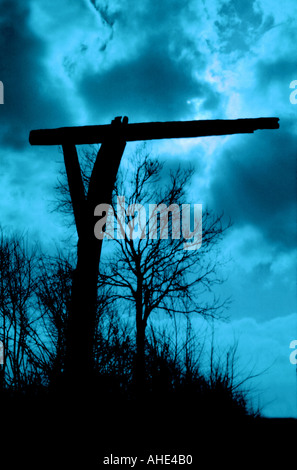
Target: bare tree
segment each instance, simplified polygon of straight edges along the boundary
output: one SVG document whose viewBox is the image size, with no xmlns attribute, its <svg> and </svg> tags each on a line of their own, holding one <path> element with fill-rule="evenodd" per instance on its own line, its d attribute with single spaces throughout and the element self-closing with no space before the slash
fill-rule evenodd
<svg viewBox="0 0 297 470">
<path fill-rule="evenodd" d="M 14 389 L 18 389 L 37 380 L 46 360 L 42 341 L 39 336 L 38 327 L 39 315 L 35 308 L 36 302 L 35 294 L 37 282 L 37 264 L 38 260 L 37 247 L 31 247 L 26 236 L 16 236 L 6 237 L 1 231 L 0 240 L 0 320 L 1 324 L 0 333 L 0 338 L 3 344 L 4 354 L 3 374 L 6 384 L 11 385 Z"/>
<path fill-rule="evenodd" d="M 193 241 L 185 240 L 185 236 L 192 234 L 179 209 L 185 204 L 193 170 L 179 168 L 166 174 L 163 163 L 152 158 L 145 145 L 138 148 L 127 170 L 120 169 L 113 193 L 112 204 L 113 215 L 106 210 L 98 208 L 97 214 L 101 219 L 94 219 L 95 233 L 105 239 L 114 238 L 106 251 L 111 251 L 110 257 L 104 252 L 99 268 L 100 274 L 98 288 L 109 287 L 109 301 L 123 301 L 119 309 L 131 308 L 135 315 L 137 356 L 135 367 L 135 374 L 138 384 L 145 384 L 145 336 L 149 317 L 153 311 L 163 311 L 171 315 L 175 313 L 195 313 L 211 318 L 219 315 L 223 306 L 211 293 L 213 286 L 222 281 L 217 274 L 219 263 L 214 250 L 230 223 L 223 225 L 223 214 L 217 215 L 203 207 L 201 225 L 196 227 L 196 236 Z M 82 179 L 86 189 L 88 187 L 91 171 L 97 150 L 92 147 L 81 154 Z M 68 215 L 73 215 L 68 187 L 63 177 L 58 183 L 59 199 L 56 208 Z M 142 207 L 150 215 L 143 219 Z M 149 206 L 155 202 L 154 208 L 149 213 Z M 131 209 L 125 212 L 125 204 Z M 191 210 L 188 204 L 184 211 Z"/>
<path fill-rule="evenodd" d="M 73 268 L 72 260 L 58 253 L 56 256 L 42 256 L 39 261 L 38 283 L 36 292 L 38 307 L 40 311 L 42 323 L 43 340 L 48 352 L 48 374 L 51 384 L 54 385 L 61 377 L 64 365 L 65 353 L 65 344 L 70 297 Z"/>
<path fill-rule="evenodd" d="M 128 302 L 135 315 L 137 355 L 135 371 L 137 385 L 143 389 L 145 381 L 145 338 L 149 316 L 155 311 L 162 311 L 170 315 L 178 313 L 197 314 L 213 318 L 219 314 L 223 305 L 213 296 L 206 302 L 204 294 L 211 292 L 213 286 L 220 281 L 217 274 L 218 261 L 215 255 L 215 247 L 221 238 L 228 225 L 223 226 L 222 215 L 217 216 L 205 209 L 201 220 L 196 221 L 196 239 L 192 243 L 183 236 L 190 229 L 178 210 L 185 202 L 187 188 L 192 174 L 192 170 L 179 168 L 165 177 L 162 171 L 163 165 L 145 152 L 140 152 L 132 163 L 134 171 L 129 170 L 118 178 L 113 199 L 113 213 L 100 220 L 99 225 L 105 230 L 104 237 L 114 238 L 112 254 L 101 261 L 100 278 L 102 285 L 113 287 L 111 295 L 114 300 L 122 299 L 122 310 Z M 144 208 L 149 217 L 141 217 Z M 114 214 L 114 224 L 108 222 Z M 184 226 L 178 225 L 181 216 Z M 127 211 L 123 206 L 125 202 L 128 206 Z"/>
</svg>

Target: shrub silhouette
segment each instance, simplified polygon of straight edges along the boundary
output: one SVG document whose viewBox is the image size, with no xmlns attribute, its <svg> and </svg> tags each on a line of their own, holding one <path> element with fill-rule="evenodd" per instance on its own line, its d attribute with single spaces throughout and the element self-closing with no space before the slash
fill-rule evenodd
<svg viewBox="0 0 297 470">
<path fill-rule="evenodd" d="M 71 279 L 71 265 L 58 258 L 56 264 L 51 257 L 51 270 L 46 265 L 48 259 L 39 251 L 32 253 L 32 277 L 34 282 L 27 298 L 28 304 L 26 323 L 21 325 L 27 334 L 28 341 L 20 343 L 26 353 L 27 362 L 19 362 L 17 382 L 6 377 L 2 384 L 0 396 L 3 409 L 9 411 L 5 426 L 5 430 L 14 429 L 23 423 L 31 423 L 35 431 L 39 429 L 51 441 L 50 433 L 51 425 L 65 447 L 65 432 L 73 436 L 73 442 L 79 437 L 85 440 L 88 448 L 96 449 L 100 438 L 100 448 L 113 452 L 122 446 L 126 449 L 129 444 L 138 442 L 138 435 L 142 436 L 141 446 L 146 449 L 148 445 L 164 449 L 164 444 L 178 447 L 195 442 L 197 429 L 210 424 L 215 427 L 220 420 L 243 419 L 255 416 L 250 407 L 247 396 L 241 389 L 235 379 L 234 370 L 236 364 L 233 353 L 212 366 L 210 374 L 203 372 L 200 361 L 200 346 L 188 324 L 184 344 L 177 350 L 167 335 L 151 329 L 145 340 L 145 386 L 142 397 L 137 396 L 134 372 L 137 350 L 133 326 L 108 301 L 107 293 L 103 292 L 98 307 L 94 351 L 96 379 L 91 390 L 87 390 L 86 400 L 72 402 L 70 397 L 59 394 L 59 389 L 55 387 L 58 372 L 63 369 L 64 354 L 63 331 L 67 325 L 68 285 Z M 10 270 L 10 278 L 5 278 L 7 265 L 3 257 L 3 267 L 0 273 L 3 288 L 7 279 L 18 289 L 18 284 L 13 281 L 19 277 L 19 270 Z M 6 320 L 5 313 L 9 305 L 3 291 L 1 307 L 2 321 Z M 2 255 L 10 252 L 9 241 L 2 239 Z M 35 262 L 35 257 L 43 259 L 45 270 L 40 269 L 40 263 Z M 43 325 L 47 327 L 48 336 L 44 335 Z M 17 446 L 16 439 L 12 444 L 15 450 Z M 31 364 L 29 369 L 22 368 L 27 364 Z M 34 329 L 30 328 L 34 318 Z M 43 441 L 41 449 L 47 445 Z M 14 294 L 20 297 L 20 291 Z"/>
</svg>

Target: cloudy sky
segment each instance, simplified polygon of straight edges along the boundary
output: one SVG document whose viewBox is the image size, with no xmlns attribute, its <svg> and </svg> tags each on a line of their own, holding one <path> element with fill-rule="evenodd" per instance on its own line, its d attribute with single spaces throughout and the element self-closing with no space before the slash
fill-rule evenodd
<svg viewBox="0 0 297 470">
<path fill-rule="evenodd" d="M 196 169 L 192 187 L 192 202 L 206 205 L 231 217 L 233 225 L 220 248 L 230 260 L 224 269 L 227 280 L 221 288 L 221 294 L 232 297 L 228 323 L 216 324 L 216 339 L 219 344 L 232 343 L 235 336 L 239 341 L 239 350 L 244 359 L 255 363 L 259 371 L 270 367 L 258 380 L 263 412 L 268 416 L 296 416 L 296 369 L 289 361 L 291 340 L 297 339 L 296 288 L 296 204 L 297 106 L 290 102 L 290 82 L 297 79 L 296 45 L 297 41 L 297 3 L 293 0 L 212 0 L 141 0 L 76 0 L 0 0 L 1 11 L 0 60 L 0 79 L 4 85 L 4 104 L 0 106 L 0 223 L 3 227 L 29 231 L 32 237 L 48 243 L 65 240 L 63 220 L 50 209 L 56 195 L 53 189 L 62 163 L 58 148 L 30 147 L 28 137 L 31 129 L 108 123 L 117 115 L 127 115 L 130 122 L 265 117 L 280 117 L 280 129 L 235 136 L 161 141 L 150 144 L 153 152 L 172 166 L 191 163 Z M 128 144 L 124 159 L 128 159 L 134 145 Z"/>
</svg>

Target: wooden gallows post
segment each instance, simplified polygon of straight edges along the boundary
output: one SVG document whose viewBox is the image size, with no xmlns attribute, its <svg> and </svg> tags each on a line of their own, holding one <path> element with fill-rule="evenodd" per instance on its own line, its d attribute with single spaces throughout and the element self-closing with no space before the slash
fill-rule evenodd
<svg viewBox="0 0 297 470">
<path fill-rule="evenodd" d="M 66 347 L 65 379 L 69 390 L 74 393 L 87 388 L 92 384 L 93 368 L 93 344 L 95 329 L 97 294 L 97 286 L 102 240 L 98 240 L 94 234 L 94 210 L 97 205 L 103 203 L 110 204 L 117 173 L 126 142 L 133 141 L 210 136 L 244 133 L 251 133 L 259 129 L 275 129 L 279 128 L 278 118 L 267 118 L 224 120 L 183 121 L 179 122 L 156 122 L 133 124 L 128 124 L 128 118 L 114 118 L 110 125 L 100 125 L 77 127 L 67 127 L 63 128 L 31 131 L 29 141 L 32 145 L 62 145 L 66 170 L 78 236 L 77 257 L 77 264 L 73 278 Z M 102 143 L 93 168 L 87 193 L 85 195 L 77 152 L 76 145 Z"/>
</svg>

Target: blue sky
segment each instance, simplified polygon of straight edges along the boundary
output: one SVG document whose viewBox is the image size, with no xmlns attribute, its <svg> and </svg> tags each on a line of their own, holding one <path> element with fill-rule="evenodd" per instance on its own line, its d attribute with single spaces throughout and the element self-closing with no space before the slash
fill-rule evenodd
<svg viewBox="0 0 297 470">
<path fill-rule="evenodd" d="M 297 337 L 296 293 L 296 202 L 297 106 L 290 103 L 290 82 L 297 79 L 296 45 L 297 41 L 297 3 L 293 0 L 207 1 L 181 0 L 140 1 L 61 0 L 0 0 L 1 9 L 0 64 L 0 79 L 4 84 L 5 104 L 0 106 L 0 222 L 3 227 L 30 231 L 31 236 L 48 244 L 64 241 L 66 236 L 62 218 L 51 210 L 57 176 L 63 162 L 57 148 L 29 147 L 28 136 L 31 129 L 108 123 L 117 115 L 127 115 L 130 122 L 173 120 L 244 118 L 276 116 L 280 118 L 280 129 L 276 131 L 259 131 L 252 135 L 246 135 L 152 142 L 151 149 L 171 166 L 192 163 L 196 170 L 192 187 L 192 202 L 206 205 L 231 217 L 233 224 L 220 249 L 230 260 L 223 271 L 228 280 L 220 287 L 220 294 L 232 297 L 228 324 L 218 323 L 216 330 L 217 342 L 226 344 L 238 336 L 242 355 L 257 363 L 259 371 L 271 364 L 271 368 L 258 381 L 264 413 L 268 416 L 297 416 L 295 367 L 289 363 L 289 343 Z M 127 160 L 134 147 L 130 143 L 123 158 Z"/>
</svg>

